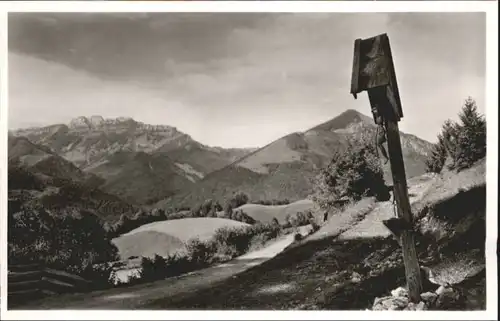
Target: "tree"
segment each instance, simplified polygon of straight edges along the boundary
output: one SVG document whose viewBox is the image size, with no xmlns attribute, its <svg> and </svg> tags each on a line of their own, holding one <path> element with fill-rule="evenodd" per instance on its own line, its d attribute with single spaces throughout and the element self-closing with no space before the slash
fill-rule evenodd
<svg viewBox="0 0 500 321">
<path fill-rule="evenodd" d="M 445 121 L 438 137 L 438 142 L 432 150 L 428 160 L 426 162 L 428 172 L 434 172 L 439 173 L 445 166 L 449 169 L 461 170 L 469 167 L 477 161 L 486 156 L 486 122 L 484 117 L 478 113 L 476 103 L 470 96 L 465 102 L 463 107 L 459 115 L 460 123 L 456 123 L 449 120 Z"/>
<path fill-rule="evenodd" d="M 440 133 L 438 136 L 438 141 L 433 147 L 431 151 L 431 155 L 429 157 L 425 162 L 427 168 L 427 172 L 440 173 L 444 166 L 447 156 L 447 150 L 444 141 L 443 137 Z"/>
<path fill-rule="evenodd" d="M 212 199 L 209 199 L 205 200 L 201 207 L 201 210 L 200 217 L 207 217 L 211 210 L 213 206 L 213 201 Z"/>
<path fill-rule="evenodd" d="M 151 211 L 151 215 L 156 218 L 159 219 L 166 219 L 166 215 L 165 210 L 164 210 L 160 208 L 155 208 Z"/>
<path fill-rule="evenodd" d="M 388 189 L 385 184 L 383 172 L 377 153 L 376 148 L 373 144 L 373 140 L 362 137 L 348 142 L 345 150 L 339 151 L 335 154 L 330 163 L 326 168 L 322 169 L 315 179 L 313 199 L 322 209 L 326 209 L 336 206 L 339 200 L 345 198 L 356 201 L 365 196 L 374 196 L 380 199 L 388 199 L 389 193 Z"/>
<path fill-rule="evenodd" d="M 461 123 L 457 143 L 455 155 L 455 165 L 458 170 L 464 169 L 469 167 L 477 161 L 485 157 L 486 155 L 486 122 L 484 117 L 478 113 L 476 103 L 470 96 L 466 101 L 459 116 Z"/>
<path fill-rule="evenodd" d="M 230 200 L 231 204 L 233 208 L 237 208 L 248 203 L 249 198 L 246 194 L 242 192 L 238 192 L 237 194 L 236 192 Z"/>
<path fill-rule="evenodd" d="M 49 214 L 42 208 L 23 208 L 22 210 L 9 216 L 9 241 L 9 262 L 26 262 L 37 260 L 51 267 L 79 274 L 96 264 L 116 260 L 118 251 L 112 243 L 108 232 L 104 228 L 99 218 L 94 214 L 83 211 L 72 212 L 64 211 Z"/>
<path fill-rule="evenodd" d="M 115 233 L 119 235 L 120 234 L 122 234 L 130 230 L 131 225 L 131 221 L 129 217 L 127 215 L 123 214 L 119 217 L 121 218 L 115 223 L 114 228 Z"/>
<path fill-rule="evenodd" d="M 233 213 L 233 207 L 231 203 L 232 202 L 227 202 L 224 209 L 225 216 L 228 218 L 232 218 L 231 217 Z"/>
</svg>

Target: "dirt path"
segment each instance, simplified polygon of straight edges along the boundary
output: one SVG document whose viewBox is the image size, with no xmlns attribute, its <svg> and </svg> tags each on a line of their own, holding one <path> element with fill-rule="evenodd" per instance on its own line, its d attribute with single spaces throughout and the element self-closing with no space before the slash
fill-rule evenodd
<svg viewBox="0 0 500 321">
<path fill-rule="evenodd" d="M 294 235 L 290 234 L 272 243 L 264 248 L 248 253 L 229 262 L 169 279 L 123 288 L 119 288 L 108 290 L 82 294 L 76 294 L 66 295 L 49 298 L 18 307 L 15 309 L 121 309 L 133 309 L 141 307 L 151 301 L 187 293 L 207 288 L 216 283 L 229 278 L 250 268 L 266 261 L 280 253 L 294 241 Z M 300 232 L 305 235 L 308 227 L 302 227 Z"/>
</svg>

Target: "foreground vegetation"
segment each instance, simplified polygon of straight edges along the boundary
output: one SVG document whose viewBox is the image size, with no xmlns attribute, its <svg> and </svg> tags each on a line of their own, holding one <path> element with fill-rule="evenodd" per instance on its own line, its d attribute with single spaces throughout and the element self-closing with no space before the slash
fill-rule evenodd
<svg viewBox="0 0 500 321">
<path fill-rule="evenodd" d="M 217 263 L 225 262 L 242 255 L 246 253 L 250 250 L 259 248 L 268 242 L 288 232 L 280 226 L 275 224 L 256 224 L 244 227 L 221 228 L 216 231 L 214 237 L 207 241 L 201 241 L 195 238 L 189 241 L 186 245 L 186 251 L 178 253 L 165 257 L 157 255 L 152 258 L 142 258 L 141 265 L 141 271 L 139 275 L 131 280 L 131 284 L 162 279 L 179 275 L 210 266 Z"/>
<path fill-rule="evenodd" d="M 288 310 L 292 309 L 315 310 L 359 310 L 372 309 L 377 298 L 382 298 L 390 294 L 392 290 L 405 285 L 406 280 L 401 248 L 388 231 L 382 227 L 381 219 L 392 217 L 391 202 L 378 202 L 374 208 L 369 201 L 360 207 L 358 201 L 355 212 L 362 217 L 346 227 L 341 223 L 352 220 L 353 211 L 343 211 L 332 217 L 329 231 L 321 237 L 308 237 L 270 260 L 238 275 L 220 282 L 209 288 L 155 300 L 141 305 L 145 309 L 189 309 L 210 310 L 229 309 Z M 419 195 L 412 198 L 412 209 L 417 219 L 417 251 L 420 263 L 440 274 L 445 281 L 455 284 L 445 292 L 454 292 L 453 298 L 439 299 L 429 308 L 444 310 L 476 310 L 485 308 L 485 282 L 484 271 L 476 274 L 484 265 L 485 223 L 485 161 L 481 161 L 472 168 L 459 173 L 450 173 L 445 177 L 432 176 L 423 183 L 417 181 L 411 189 L 412 194 Z M 381 235 L 352 237 L 362 231 L 361 225 L 379 231 Z M 440 285 L 425 283 L 425 292 L 437 290 Z M 464 279 L 459 275 L 471 275 Z"/>
<path fill-rule="evenodd" d="M 178 275 L 217 263 L 229 260 L 284 234 L 287 228 L 314 223 L 312 212 L 299 213 L 282 224 L 275 219 L 267 224 L 259 223 L 237 208 L 250 201 L 245 194 L 237 193 L 223 205 L 210 199 L 193 209 L 176 214 L 169 214 L 162 210 L 140 211 L 132 218 L 124 214 L 114 226 L 104 224 L 95 214 L 77 209 L 51 210 L 25 204 L 19 200 L 9 200 L 9 241 L 8 248 L 9 262 L 16 263 L 32 262 L 35 258 L 50 267 L 76 273 L 103 286 L 110 286 L 111 262 L 117 260 L 117 249 L 111 242 L 112 237 L 153 221 L 186 217 L 222 217 L 249 222 L 249 227 L 219 229 L 212 240 L 204 242 L 195 239 L 188 242 L 186 252 L 166 257 L 142 258 L 142 268 L 139 282 L 156 280 Z M 216 289 L 204 292 L 197 297 L 181 298 L 174 302 L 157 302 L 155 306 L 188 307 L 247 307 L 257 302 L 254 297 L 237 296 L 236 290 L 249 295 L 248 289 L 257 290 L 255 279 L 266 275 L 261 281 L 267 284 L 286 275 L 287 283 L 302 282 L 302 292 L 293 291 L 284 293 L 283 308 L 294 307 L 294 294 L 308 302 L 315 290 L 323 294 L 323 298 L 311 301 L 316 308 L 366 308 L 368 301 L 403 282 L 404 272 L 397 243 L 384 240 L 365 240 L 339 241 L 335 236 L 324 242 L 319 240 L 290 251 L 234 280 L 229 281 Z M 342 202 L 356 202 L 367 196 L 373 196 L 379 200 L 387 200 L 390 192 L 384 182 L 379 158 L 370 138 L 351 142 L 350 153 L 337 154 L 327 168 L 321 170 L 316 179 L 314 201 L 324 210 L 339 207 Z M 421 232 L 418 252 L 434 253 L 429 260 L 441 255 L 450 255 L 458 250 L 483 249 L 484 210 L 483 192 L 470 204 L 476 207 L 464 212 L 466 204 L 445 203 L 438 192 L 452 188 L 444 183 L 436 192 L 442 199 L 415 210 Z M 462 172 L 486 156 L 486 121 L 478 114 L 474 101 L 468 98 L 460 115 L 461 124 L 446 122 L 427 164 L 429 171 L 439 173 L 446 169 Z M 368 257 L 368 251 L 384 254 L 375 259 L 377 267 L 366 266 L 361 260 Z M 260 307 L 275 303 L 261 295 Z M 321 289 L 333 280 L 336 286 L 329 286 L 331 292 L 325 294 Z M 33 189 L 40 189 L 37 179 L 28 177 Z M 367 282 L 352 282 L 354 272 Z M 382 267 L 378 263 L 384 261 L 391 263 Z M 462 211 L 461 215 L 443 215 Z M 227 297 L 223 300 L 219 297 L 220 291 Z M 442 239 L 448 233 L 451 240 Z M 297 278 L 297 271 L 302 263 L 302 267 Z M 371 268 L 379 272 L 372 275 Z M 346 303 L 354 297 L 356 302 Z M 469 218 L 471 212 L 478 215 Z M 456 228 L 464 233 L 455 233 Z M 325 273 L 332 274 L 329 280 Z M 328 269 L 321 268 L 326 263 Z M 439 246 L 432 246 L 439 241 Z"/>
<path fill-rule="evenodd" d="M 337 152 L 327 167 L 320 170 L 319 174 L 315 177 L 314 192 L 311 196 L 312 200 L 323 210 L 329 210 L 341 207 L 347 203 L 357 202 L 364 197 L 369 197 L 373 196 L 380 200 L 386 200 L 390 197 L 388 188 L 385 183 L 383 171 L 376 147 L 375 147 L 371 138 L 362 136 L 363 137 L 355 138 L 348 142 L 348 152 Z"/>
</svg>

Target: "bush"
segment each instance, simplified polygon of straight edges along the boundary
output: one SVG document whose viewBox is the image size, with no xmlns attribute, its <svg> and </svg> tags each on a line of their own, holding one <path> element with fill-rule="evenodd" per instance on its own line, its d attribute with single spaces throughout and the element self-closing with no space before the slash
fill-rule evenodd
<svg viewBox="0 0 500 321">
<path fill-rule="evenodd" d="M 311 219 L 310 223 L 312 228 L 311 229 L 311 234 L 314 233 L 320 229 L 322 227 L 315 221 L 317 220 Z"/>
<path fill-rule="evenodd" d="M 115 283 L 113 278 L 111 276 L 113 272 L 113 268 L 112 264 L 108 263 L 103 263 L 101 264 L 95 264 L 97 265 L 88 264 L 83 270 L 80 276 L 87 280 L 92 281 L 93 285 L 91 289 L 94 290 L 100 290 L 109 288 L 114 286 Z"/>
<path fill-rule="evenodd" d="M 233 207 L 231 203 L 232 202 L 227 202 L 224 208 L 224 213 L 225 217 L 230 219 L 232 217 L 233 211 Z"/>
<path fill-rule="evenodd" d="M 216 252 L 216 248 L 214 243 L 208 242 L 203 242 L 196 238 L 189 241 L 186 246 L 188 255 L 188 259 L 193 266 L 193 268 L 199 268 L 204 267 L 211 264 L 214 258 Z"/>
<path fill-rule="evenodd" d="M 279 205 L 286 205 L 290 204 L 290 201 L 287 199 L 280 200 L 274 199 L 272 200 L 261 200 L 252 202 L 253 204 L 257 204 L 269 206 L 274 205 L 272 206 Z"/>
<path fill-rule="evenodd" d="M 124 214 L 122 214 L 119 220 L 112 226 L 110 230 L 115 237 L 128 232 L 143 225 L 155 222 L 162 221 L 169 219 L 166 215 L 164 210 L 155 208 L 149 212 L 143 209 L 140 210 L 135 214 L 133 218 L 130 218 Z"/>
<path fill-rule="evenodd" d="M 426 163 L 428 172 L 440 173 L 445 166 L 447 160 L 449 160 L 447 168 L 451 170 L 455 169 L 459 171 L 470 167 L 476 162 L 486 156 L 486 121 L 483 115 L 478 113 L 475 101 L 469 97 L 465 102 L 462 110 L 459 115 L 460 123 L 456 123 L 448 120 L 444 123 L 441 132 L 438 136 L 438 141 L 435 145 Z"/>
<path fill-rule="evenodd" d="M 230 217 L 230 219 L 245 223 L 250 224 L 255 224 L 257 221 L 250 216 L 246 214 L 243 210 L 238 210 L 240 211 L 234 211 Z"/>
<path fill-rule="evenodd" d="M 249 198 L 246 194 L 242 192 L 237 192 L 239 193 L 235 193 L 228 201 L 231 205 L 233 209 L 237 208 L 248 203 Z"/>
<path fill-rule="evenodd" d="M 191 210 L 191 217 L 216 217 L 218 211 L 222 211 L 223 209 L 221 205 L 218 202 L 211 199 L 206 199 L 202 204 L 197 206 Z"/>
<path fill-rule="evenodd" d="M 251 226 L 243 227 L 221 228 L 217 230 L 213 239 L 214 245 L 217 249 L 217 253 L 225 257 L 233 258 L 243 254 L 249 250 L 252 245 L 252 240 L 257 240 L 253 238 L 258 235 L 265 235 L 260 238 L 268 240 L 273 239 L 279 236 L 281 228 L 278 226 L 271 224 L 266 224 L 258 223 Z"/>
<path fill-rule="evenodd" d="M 13 212 L 9 210 L 8 225 L 8 255 L 10 263 L 17 264 L 32 262 L 40 263 L 48 267 L 77 274 L 102 284 L 106 282 L 109 278 L 111 270 L 107 268 L 101 269 L 98 265 L 107 262 L 116 260 L 118 256 L 118 250 L 111 242 L 110 234 L 104 228 L 99 218 L 91 213 L 77 210 L 60 212 L 50 214 L 42 208 L 22 207 L 20 211 Z"/>
<path fill-rule="evenodd" d="M 141 280 L 147 281 L 151 281 L 160 279 L 165 277 L 166 273 L 167 265 L 165 258 L 156 254 L 153 258 L 143 257 L 141 261 L 141 265 L 142 269 L 141 268 L 140 276 Z"/>
<path fill-rule="evenodd" d="M 142 268 L 140 275 L 141 280 L 147 282 L 174 276 L 193 271 L 200 268 L 203 268 L 212 264 L 229 260 L 245 253 L 250 249 L 260 246 L 282 234 L 279 226 L 274 226 L 271 224 L 255 224 L 255 225 L 243 227 L 221 228 L 217 230 L 212 240 L 205 242 L 195 239 L 190 240 L 186 245 L 186 253 L 172 255 L 164 258 L 157 255 L 153 258 L 143 258 L 141 262 Z"/>
<path fill-rule="evenodd" d="M 389 193 L 384 181 L 383 172 L 377 152 L 370 138 L 365 140 L 353 141 L 349 142 L 346 151 L 348 152 L 337 152 L 328 166 L 320 171 L 320 173 L 315 177 L 313 199 L 319 205 L 321 209 L 327 209 L 336 206 L 340 200 L 345 199 L 357 201 L 366 196 L 374 196 L 380 199 L 388 199 Z"/>
</svg>

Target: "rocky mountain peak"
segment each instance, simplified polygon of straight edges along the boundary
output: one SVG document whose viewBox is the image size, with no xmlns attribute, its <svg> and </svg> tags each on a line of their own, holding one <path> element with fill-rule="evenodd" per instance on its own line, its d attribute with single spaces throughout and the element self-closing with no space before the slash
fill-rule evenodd
<svg viewBox="0 0 500 321">
<path fill-rule="evenodd" d="M 102 116 L 96 115 L 94 115 L 90 117 L 90 123 L 92 127 L 101 127 L 105 122 L 104 118 Z"/>
<path fill-rule="evenodd" d="M 348 109 L 336 117 L 313 128 L 310 130 L 317 131 L 336 131 L 343 130 L 352 131 L 361 127 L 369 127 L 374 125 L 374 122 L 372 118 L 353 109 Z"/>
<path fill-rule="evenodd" d="M 72 129 L 78 129 L 89 128 L 91 127 L 91 123 L 90 120 L 83 116 L 81 116 L 71 120 L 69 126 Z"/>
</svg>

